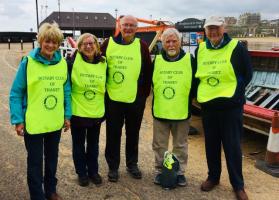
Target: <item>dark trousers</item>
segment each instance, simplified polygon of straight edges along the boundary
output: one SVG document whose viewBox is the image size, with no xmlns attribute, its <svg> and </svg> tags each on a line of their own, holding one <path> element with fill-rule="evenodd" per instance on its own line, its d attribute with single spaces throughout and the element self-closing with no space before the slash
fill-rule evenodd
<svg viewBox="0 0 279 200">
<path fill-rule="evenodd" d="M 61 134 L 61 130 L 57 131 L 43 134 L 31 135 L 25 132 L 24 137 L 25 145 L 27 152 L 27 179 L 30 195 L 31 200 L 45 200 L 45 197 L 49 197 L 51 194 L 56 192 L 56 187 L 57 183 L 56 174 L 58 158 L 59 145 Z M 45 167 L 44 174 L 44 179 L 43 176 L 43 155 L 44 157 L 44 169 Z M 44 192 L 42 186 L 42 185 L 44 185 Z"/>
<path fill-rule="evenodd" d="M 244 185 L 243 177 L 242 172 L 242 161 L 241 142 L 241 138 L 243 130 L 243 111 L 242 107 L 240 108 L 234 108 L 227 110 L 213 110 L 215 111 L 203 110 L 202 113 L 203 123 L 205 138 L 206 155 L 207 159 L 208 170 L 208 179 L 212 181 L 219 181 L 221 173 L 221 144 L 223 145 L 227 166 L 228 171 L 231 185 L 236 190 L 243 189 Z"/>
<path fill-rule="evenodd" d="M 116 102 L 111 100 L 107 98 L 106 101 L 106 143 L 105 156 L 110 170 L 116 170 L 119 168 L 120 160 L 120 150 L 122 130 L 123 125 L 125 122 L 126 138 L 126 147 L 125 151 L 126 157 L 126 166 L 130 168 L 130 167 L 137 166 L 138 160 L 138 153 L 139 133 L 146 101 L 146 97 L 138 97 L 134 103 L 128 103 Z"/>
<path fill-rule="evenodd" d="M 73 159 L 75 167 L 76 173 L 81 177 L 88 176 L 90 177 L 98 173 L 98 166 L 99 144 L 99 138 L 101 123 L 97 124 L 97 123 L 92 127 L 87 127 L 89 128 L 81 127 L 76 127 L 72 126 L 71 128 L 72 140 L 72 149 Z M 86 146 L 85 148 L 85 144 L 86 142 Z"/>
</svg>

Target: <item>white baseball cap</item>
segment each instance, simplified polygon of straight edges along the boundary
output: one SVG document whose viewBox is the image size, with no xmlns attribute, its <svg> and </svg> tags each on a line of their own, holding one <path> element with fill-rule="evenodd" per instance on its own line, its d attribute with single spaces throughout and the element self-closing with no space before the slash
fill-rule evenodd
<svg viewBox="0 0 279 200">
<path fill-rule="evenodd" d="M 222 26 L 225 22 L 224 17 L 218 16 L 210 16 L 210 17 L 206 19 L 204 26 L 204 28 L 211 25 L 220 26 Z"/>
</svg>

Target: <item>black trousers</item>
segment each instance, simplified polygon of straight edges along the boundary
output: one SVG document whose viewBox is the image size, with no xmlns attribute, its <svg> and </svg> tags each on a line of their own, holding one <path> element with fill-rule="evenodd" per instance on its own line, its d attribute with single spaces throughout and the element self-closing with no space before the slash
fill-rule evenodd
<svg viewBox="0 0 279 200">
<path fill-rule="evenodd" d="M 24 134 L 24 139 L 25 145 L 27 152 L 27 179 L 30 195 L 30 200 L 45 200 L 45 196 L 47 199 L 51 194 L 56 192 L 56 187 L 57 183 L 56 174 L 58 158 L 58 151 L 61 134 L 61 130 L 57 131 L 43 134 L 31 135 L 27 133 Z M 43 174 L 43 156 L 44 158 L 44 177 Z M 44 185 L 44 191 L 42 186 Z"/>
<path fill-rule="evenodd" d="M 98 173 L 98 166 L 99 144 L 99 139 L 100 129 L 101 123 L 97 124 L 97 123 L 92 127 L 87 127 L 89 128 L 82 127 L 78 127 L 72 126 L 71 128 L 72 140 L 72 144 L 73 148 L 72 149 L 73 159 L 75 167 L 76 173 L 81 177 L 88 176 L 90 177 Z"/>
<path fill-rule="evenodd" d="M 137 165 L 138 161 L 138 153 L 139 133 L 146 101 L 146 97 L 137 97 L 134 103 L 125 103 L 113 101 L 108 98 L 106 100 L 106 143 L 105 156 L 110 170 L 116 170 L 119 168 L 120 160 L 120 148 L 121 142 L 122 128 L 125 122 L 126 138 L 126 147 L 125 151 L 126 157 L 126 166 L 130 168 Z"/>
<path fill-rule="evenodd" d="M 244 185 L 243 177 L 242 172 L 242 161 L 241 142 L 241 138 L 243 130 L 243 107 L 238 107 L 227 110 L 202 110 L 202 118 L 204 130 L 205 138 L 206 155 L 207 159 L 208 171 L 208 179 L 212 181 L 219 181 L 221 173 L 221 145 L 223 145 L 227 166 L 228 171 L 231 185 L 236 190 L 243 189 Z"/>
</svg>

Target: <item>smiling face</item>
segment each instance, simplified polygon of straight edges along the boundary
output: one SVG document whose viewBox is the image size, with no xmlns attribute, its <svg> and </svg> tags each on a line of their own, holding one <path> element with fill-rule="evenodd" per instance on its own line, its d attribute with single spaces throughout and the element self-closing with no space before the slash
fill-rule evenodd
<svg viewBox="0 0 279 200">
<path fill-rule="evenodd" d="M 120 24 L 120 31 L 125 42 L 129 43 L 130 42 L 134 39 L 137 27 L 137 21 L 134 17 L 130 16 L 125 16 L 121 19 Z"/>
<path fill-rule="evenodd" d="M 92 60 L 93 59 L 95 54 L 96 54 L 96 48 L 97 50 L 96 43 L 96 42 L 93 37 L 89 36 L 87 37 L 85 37 L 82 42 L 80 48 L 80 52 L 84 55 L 90 60 Z"/>
<path fill-rule="evenodd" d="M 179 39 L 175 34 L 171 34 L 165 37 L 167 38 L 164 38 L 163 45 L 164 50 L 166 51 L 167 55 L 171 57 L 175 57 L 179 54 L 181 45 L 180 44 Z"/>
<path fill-rule="evenodd" d="M 40 26 L 38 34 L 38 41 L 40 45 L 41 49 L 41 50 L 40 54 L 44 57 L 49 60 L 51 60 L 55 52 L 56 51 L 57 51 L 63 39 L 63 34 L 56 23 L 51 23 L 53 24 L 48 23 L 44 23 Z"/>
<path fill-rule="evenodd" d="M 40 45 L 41 47 L 41 52 L 40 52 L 42 56 L 43 56 L 49 60 L 51 60 L 55 52 L 56 51 L 57 51 L 59 47 L 59 43 L 56 41 L 49 39 L 43 39 Z"/>
<path fill-rule="evenodd" d="M 220 26 L 210 25 L 205 28 L 206 35 L 208 39 L 209 39 L 212 44 L 216 46 L 217 45 L 220 43 L 223 37 L 224 31 L 224 26 Z"/>
</svg>

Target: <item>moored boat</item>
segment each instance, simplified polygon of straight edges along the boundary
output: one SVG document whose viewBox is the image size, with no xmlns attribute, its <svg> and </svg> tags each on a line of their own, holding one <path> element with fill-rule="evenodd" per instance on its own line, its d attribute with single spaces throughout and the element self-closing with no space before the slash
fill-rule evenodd
<svg viewBox="0 0 279 200">
<path fill-rule="evenodd" d="M 247 99 L 246 105 L 244 107 L 244 127 L 254 131 L 268 136 L 271 125 L 271 122 L 275 112 L 279 110 L 279 51 L 272 51 L 252 50 L 249 51 L 251 58 L 254 72 L 252 80 L 246 88 L 245 94 Z"/>
</svg>

